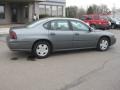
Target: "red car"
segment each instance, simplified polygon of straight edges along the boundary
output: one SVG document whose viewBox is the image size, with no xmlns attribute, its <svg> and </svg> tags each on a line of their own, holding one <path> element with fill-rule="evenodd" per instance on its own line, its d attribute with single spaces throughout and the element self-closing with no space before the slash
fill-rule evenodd
<svg viewBox="0 0 120 90">
<path fill-rule="evenodd" d="M 109 29 L 111 25 L 112 24 L 108 21 L 104 19 L 102 19 L 100 15 L 83 15 L 80 19 L 87 23 L 88 24 L 95 29 Z"/>
</svg>

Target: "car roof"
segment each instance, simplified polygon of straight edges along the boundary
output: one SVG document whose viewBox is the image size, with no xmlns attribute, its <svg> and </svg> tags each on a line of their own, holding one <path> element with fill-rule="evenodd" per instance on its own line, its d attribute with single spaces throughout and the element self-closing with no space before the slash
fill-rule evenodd
<svg viewBox="0 0 120 90">
<path fill-rule="evenodd" d="M 42 20 L 45 21 L 58 20 L 58 19 L 63 20 L 71 20 L 80 21 L 84 23 L 85 23 L 85 22 L 79 19 L 75 18 L 71 18 L 61 17 L 63 18 L 59 17 L 52 17 L 48 18 L 43 18 Z M 41 20 L 40 20 L 40 21 L 41 21 Z"/>
<path fill-rule="evenodd" d="M 70 20 L 80 20 L 76 18 L 72 18 L 60 17 L 52 17 L 48 18 L 44 18 L 39 20 L 51 20 L 62 19 L 65 20 L 63 19 Z"/>
<path fill-rule="evenodd" d="M 87 25 L 85 22 L 79 19 L 75 18 L 71 18 L 61 17 L 63 18 L 59 17 L 52 17 L 48 18 L 43 18 L 35 22 L 34 21 L 34 26 L 41 23 L 42 24 L 44 24 L 50 21 L 55 20 L 72 20 L 79 21 Z M 33 23 L 32 22 L 32 24 L 33 24 Z M 31 26 L 30 25 L 30 27 L 31 27 Z"/>
</svg>

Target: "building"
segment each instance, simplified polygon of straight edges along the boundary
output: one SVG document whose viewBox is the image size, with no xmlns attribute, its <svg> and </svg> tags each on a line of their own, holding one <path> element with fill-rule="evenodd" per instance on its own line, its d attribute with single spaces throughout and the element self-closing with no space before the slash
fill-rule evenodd
<svg viewBox="0 0 120 90">
<path fill-rule="evenodd" d="M 0 0 L 0 24 L 4 24 L 19 23 L 24 23 L 31 22 L 33 18 L 34 13 L 35 14 L 39 17 L 39 15 L 46 15 L 46 14 L 50 16 L 65 16 L 65 9 L 66 1 L 64 0 Z"/>
</svg>

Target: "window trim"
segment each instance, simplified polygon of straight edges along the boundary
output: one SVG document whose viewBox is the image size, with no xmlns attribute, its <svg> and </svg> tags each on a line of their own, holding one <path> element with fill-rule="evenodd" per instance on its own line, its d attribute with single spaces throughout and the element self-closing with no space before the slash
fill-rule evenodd
<svg viewBox="0 0 120 90">
<path fill-rule="evenodd" d="M 74 20 L 69 20 L 71 28 L 73 31 L 90 31 L 89 30 L 90 27 L 84 23 L 80 21 Z M 87 28 L 88 26 L 88 30 L 84 30 L 80 29 L 81 30 L 75 30 L 73 29 L 73 25 L 72 25 L 71 21 L 79 22 L 86 26 Z"/>
<path fill-rule="evenodd" d="M 51 11 L 52 9 L 52 14 L 51 14 L 53 17 L 58 16 L 58 6 L 56 5 L 52 5 Z M 54 10 L 53 12 L 53 7 L 56 7 L 56 15 L 53 14 Z"/>
<path fill-rule="evenodd" d="M 2 18 L 0 18 L 0 20 L 6 19 L 4 18 L 6 17 L 5 14 L 6 16 L 5 12 L 5 7 L 6 9 L 5 4 L 0 4 L 0 6 L 3 6 L 4 8 L 4 17 Z"/>
<path fill-rule="evenodd" d="M 27 5 L 24 5 L 24 18 L 27 19 L 29 18 L 29 5 L 25 4 Z"/>
</svg>

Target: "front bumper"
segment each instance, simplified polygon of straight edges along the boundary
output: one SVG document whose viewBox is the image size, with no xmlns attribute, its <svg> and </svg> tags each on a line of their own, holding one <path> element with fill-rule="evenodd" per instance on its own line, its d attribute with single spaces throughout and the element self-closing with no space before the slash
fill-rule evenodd
<svg viewBox="0 0 120 90">
<path fill-rule="evenodd" d="M 114 45 L 116 43 L 117 39 L 113 36 L 112 38 L 111 36 L 111 45 Z"/>
<path fill-rule="evenodd" d="M 116 24 L 116 28 L 120 28 L 120 24 Z"/>
<path fill-rule="evenodd" d="M 103 24 L 105 25 L 99 24 L 95 26 L 98 28 L 96 29 L 110 29 L 110 25 L 108 24 Z"/>
</svg>

